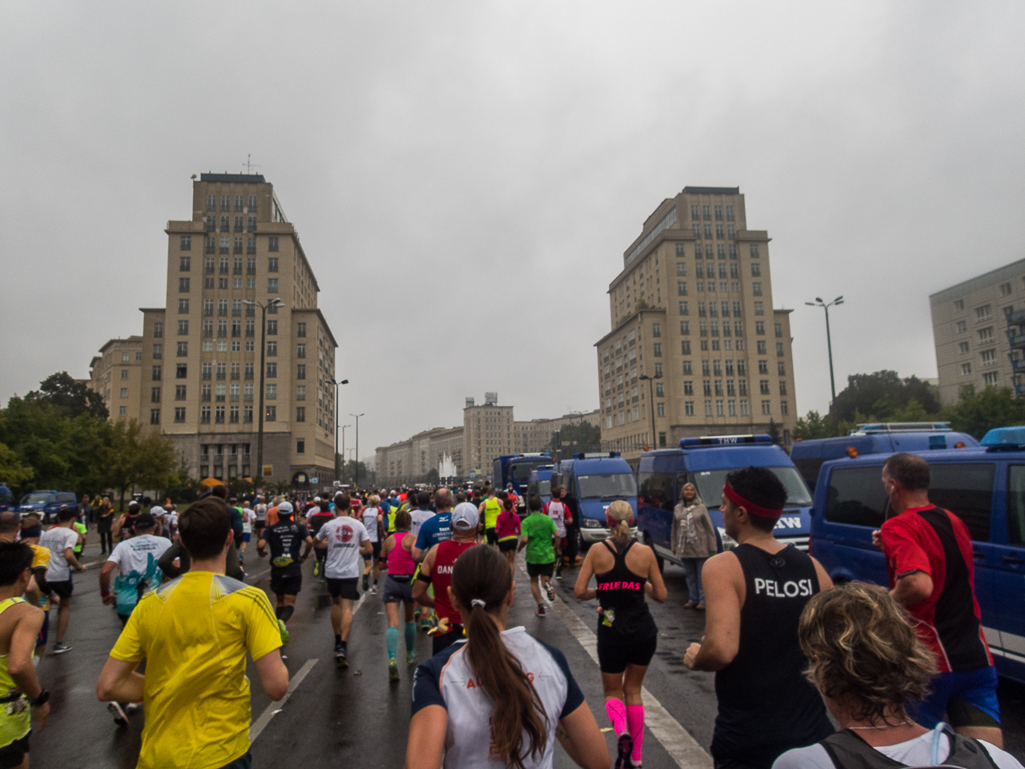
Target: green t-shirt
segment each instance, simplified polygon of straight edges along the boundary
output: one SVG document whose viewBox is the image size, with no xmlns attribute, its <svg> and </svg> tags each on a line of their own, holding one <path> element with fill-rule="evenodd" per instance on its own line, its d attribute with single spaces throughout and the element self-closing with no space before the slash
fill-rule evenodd
<svg viewBox="0 0 1025 769">
<path fill-rule="evenodd" d="M 556 525 L 550 517 L 540 512 L 535 512 L 528 516 L 522 523 L 522 535 L 528 538 L 525 557 L 526 563 L 537 564 L 543 564 L 554 563 L 556 559 L 552 539 L 557 532 Z"/>
</svg>

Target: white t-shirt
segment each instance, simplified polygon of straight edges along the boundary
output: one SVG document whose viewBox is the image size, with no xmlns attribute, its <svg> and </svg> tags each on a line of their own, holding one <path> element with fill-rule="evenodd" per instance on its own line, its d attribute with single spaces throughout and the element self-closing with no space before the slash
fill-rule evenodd
<svg viewBox="0 0 1025 769">
<path fill-rule="evenodd" d="M 412 525 L 410 531 L 414 538 L 414 539 L 418 536 L 421 526 L 437 514 L 430 510 L 424 510 L 416 509 L 411 512 Z"/>
<path fill-rule="evenodd" d="M 362 572 L 362 557 L 360 553 L 360 546 L 362 542 L 370 541 L 369 535 L 362 521 L 346 516 L 333 518 L 322 526 L 317 535 L 318 540 L 328 542 L 325 569 L 325 576 L 330 579 L 345 579 L 358 578 Z"/>
<path fill-rule="evenodd" d="M 71 566 L 66 560 L 64 556 L 66 548 L 73 548 L 77 544 L 79 535 L 76 530 L 63 527 L 56 527 L 43 533 L 40 538 L 39 545 L 50 550 L 50 560 L 46 577 L 46 582 L 62 582 L 71 580 Z"/>
<path fill-rule="evenodd" d="M 242 512 L 243 522 L 243 533 L 252 533 L 252 524 L 256 519 L 256 515 L 252 509 L 244 508 Z"/>
<path fill-rule="evenodd" d="M 565 523 L 566 505 L 560 501 L 553 500 L 548 503 L 547 515 L 555 522 L 557 531 L 560 537 L 565 537 L 567 533 Z"/>
<path fill-rule="evenodd" d="M 362 516 L 364 526 L 367 531 L 370 541 L 375 542 L 379 542 L 378 531 L 378 522 L 377 517 L 381 512 L 379 508 L 373 507 L 368 507 L 363 509 Z"/>
<path fill-rule="evenodd" d="M 156 562 L 171 545 L 170 540 L 162 536 L 157 536 L 149 534 L 141 534 L 123 541 L 114 548 L 107 560 L 118 565 L 120 574 L 126 576 L 130 575 L 134 572 L 145 577 L 150 565 L 150 556 Z"/>
<path fill-rule="evenodd" d="M 265 521 L 266 519 L 268 509 L 267 504 L 261 503 L 256 506 L 256 520 L 261 521 Z"/>
<path fill-rule="evenodd" d="M 932 742 L 935 732 L 931 731 L 914 739 L 888 746 L 874 748 L 884 755 L 907 766 L 930 766 Z M 818 744 L 807 747 L 790 750 L 779 756 L 773 764 L 772 769 L 834 769 L 834 765 L 825 748 Z M 987 742 L 979 740 L 986 751 L 1000 769 L 1022 769 L 1022 765 L 1011 755 Z M 940 734 L 939 756 L 941 763 L 948 758 L 950 751 L 950 740 L 945 734 Z"/>
</svg>

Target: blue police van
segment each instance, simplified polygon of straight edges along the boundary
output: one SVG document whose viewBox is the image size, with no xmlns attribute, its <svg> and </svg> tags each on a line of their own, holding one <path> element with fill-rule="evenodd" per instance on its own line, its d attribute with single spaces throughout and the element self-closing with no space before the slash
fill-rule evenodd
<svg viewBox="0 0 1025 769">
<path fill-rule="evenodd" d="M 576 454 L 571 458 L 555 462 L 552 484 L 565 486 L 567 491 L 567 503 L 578 524 L 581 549 L 586 550 L 592 544 L 606 539 L 610 535 L 605 512 L 613 501 L 624 500 L 630 504 L 636 519 L 637 511 L 637 484 L 631 468 L 618 452 L 589 452 Z M 636 526 L 631 531 L 636 536 Z"/>
<path fill-rule="evenodd" d="M 953 431 L 946 422 L 912 422 L 908 423 L 878 423 L 860 424 L 846 436 L 818 439 L 795 441 L 791 448 L 790 457 L 813 493 L 822 464 L 829 460 L 869 454 L 928 451 L 952 448 L 977 447 L 980 443 L 973 437 L 965 433 Z"/>
<path fill-rule="evenodd" d="M 537 452 L 535 453 L 521 453 L 510 455 L 503 455 L 496 458 L 493 463 L 493 480 L 494 488 L 498 491 L 505 491 L 508 485 L 512 484 L 513 490 L 519 499 L 517 512 L 523 517 L 525 510 L 525 493 L 531 470 L 536 467 L 553 463 L 552 456 L 547 452 Z"/>
<path fill-rule="evenodd" d="M 15 498 L 12 492 L 6 485 L 0 484 L 0 512 L 2 512 L 13 509 L 15 505 Z"/>
<path fill-rule="evenodd" d="M 554 464 L 548 464 L 535 467 L 531 470 L 528 480 L 526 494 L 528 498 L 533 495 L 539 496 L 543 505 L 548 503 L 551 499 L 552 478 L 554 471 Z"/>
<path fill-rule="evenodd" d="M 806 485 L 789 457 L 768 435 L 728 435 L 681 439 L 679 448 L 651 450 L 641 454 L 638 476 L 640 486 L 638 524 L 641 540 L 654 549 L 661 569 L 666 561 L 681 565 L 670 549 L 674 507 L 682 499 L 682 487 L 688 483 L 694 484 L 718 534 L 723 548 L 736 547 L 736 542 L 726 534 L 719 508 L 726 475 L 733 470 L 749 466 L 757 466 L 769 468 L 782 482 L 787 491 L 787 503 L 783 514 L 776 526 L 775 537 L 782 542 L 791 543 L 803 550 L 807 550 L 811 519 L 811 496 Z"/>
<path fill-rule="evenodd" d="M 1001 675 L 1025 683 L 1025 427 L 992 429 L 977 448 L 914 451 L 929 463 L 931 476 L 929 501 L 956 514 L 966 525 L 972 536 L 976 596 L 980 605 L 985 635 Z M 812 528 L 812 552 L 835 581 L 858 580 L 889 586 L 884 554 L 872 545 L 872 532 L 893 515 L 881 482 L 882 467 L 889 454 L 876 454 L 826 462 L 821 468 L 815 494 Z"/>
<path fill-rule="evenodd" d="M 31 514 L 37 515 L 44 524 L 56 521 L 57 515 L 62 507 L 76 508 L 78 503 L 76 495 L 70 491 L 42 490 L 37 490 L 24 495 L 19 504 L 17 510 L 22 518 Z"/>
</svg>

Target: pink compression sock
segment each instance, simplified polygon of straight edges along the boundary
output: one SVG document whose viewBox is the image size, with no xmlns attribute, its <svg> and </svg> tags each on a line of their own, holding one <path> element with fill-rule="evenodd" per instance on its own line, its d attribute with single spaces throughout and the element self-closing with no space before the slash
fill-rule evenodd
<svg viewBox="0 0 1025 769">
<path fill-rule="evenodd" d="M 627 722 L 629 727 L 629 731 L 633 741 L 633 749 L 631 755 L 631 761 L 636 765 L 640 765 L 641 759 L 642 742 L 644 733 L 644 720 L 645 718 L 643 705 L 627 705 L 626 710 Z"/>
<path fill-rule="evenodd" d="M 612 724 L 614 731 L 617 736 L 627 731 L 627 711 L 622 701 L 618 699 L 613 698 L 606 700 L 605 707 L 608 716 Z"/>
</svg>

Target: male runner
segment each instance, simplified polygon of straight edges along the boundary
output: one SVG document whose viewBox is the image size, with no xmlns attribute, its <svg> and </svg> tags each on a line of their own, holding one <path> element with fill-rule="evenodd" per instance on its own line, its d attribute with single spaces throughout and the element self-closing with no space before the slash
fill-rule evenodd
<svg viewBox="0 0 1025 769">
<path fill-rule="evenodd" d="M 497 535 L 495 530 L 497 523 L 497 519 L 503 508 L 502 500 L 499 496 L 494 486 L 488 489 L 488 496 L 478 509 L 479 518 L 483 520 L 487 544 L 497 546 Z"/>
<path fill-rule="evenodd" d="M 151 513 L 139 513 L 134 522 L 135 535 L 119 543 L 101 569 L 99 579 L 101 601 L 106 605 L 115 605 L 118 617 L 124 627 L 142 595 L 160 585 L 162 575 L 158 563 L 159 558 L 171 547 L 171 542 L 166 538 L 154 535 L 156 520 Z M 115 701 L 108 703 L 108 710 L 112 713 L 115 723 L 121 726 L 128 725 L 127 714 L 134 711 L 136 703 L 120 703 Z M 115 585 L 115 596 L 110 592 L 110 576 L 116 567 L 119 572 Z"/>
<path fill-rule="evenodd" d="M 307 527 L 311 536 L 315 538 L 321 527 L 335 516 L 330 510 L 331 502 L 327 499 L 320 499 L 317 507 L 307 518 Z M 319 578 L 321 582 L 325 581 L 324 570 L 324 562 L 326 555 L 326 549 L 314 549 L 315 561 L 313 575 Z"/>
<path fill-rule="evenodd" d="M 451 605 L 448 589 L 451 584 L 452 567 L 458 557 L 469 548 L 477 544 L 479 519 L 475 507 L 468 502 L 457 506 L 451 517 L 452 538 L 432 547 L 422 562 L 413 590 L 413 599 L 423 606 L 433 608 L 438 615 L 439 625 L 433 635 L 432 654 L 436 654 L 462 638 L 463 634 L 461 615 Z M 428 591 L 429 585 L 435 589 L 433 598 Z"/>
<path fill-rule="evenodd" d="M 374 582 L 371 591 L 372 595 L 377 595 L 377 585 L 380 575 L 380 555 L 384 537 L 384 515 L 379 507 L 380 499 L 378 495 L 372 494 L 368 499 L 368 505 L 362 509 L 361 517 L 369 536 L 373 550 L 371 556 L 365 559 L 365 564 L 363 574 L 363 591 L 368 589 L 369 578 L 372 570 Z"/>
<path fill-rule="evenodd" d="M 316 547 L 327 549 L 325 571 L 329 592 L 332 598 L 331 621 L 335 636 L 335 656 L 338 667 L 347 667 L 347 642 L 352 623 L 353 602 L 359 599 L 358 584 L 361 571 L 361 557 L 374 552 L 368 534 L 362 522 L 345 514 L 349 506 L 349 496 L 343 494 L 335 507 L 343 510 L 341 517 L 337 517 L 323 525 L 317 535 Z"/>
<path fill-rule="evenodd" d="M 294 512 L 292 505 L 283 501 L 278 508 L 279 522 L 264 529 L 257 544 L 258 553 L 261 558 L 266 554 L 266 548 L 269 543 L 271 554 L 271 573 L 270 580 L 271 590 L 276 596 L 276 616 L 285 624 L 294 612 L 296 597 L 302 586 L 302 575 L 301 564 L 308 556 L 313 547 L 313 540 L 306 527 L 293 521 Z M 303 543 L 307 545 L 300 556 L 300 550 Z"/>
<path fill-rule="evenodd" d="M 421 526 L 426 522 L 433 518 L 436 514 L 431 509 L 431 495 L 429 491 L 424 490 L 417 493 L 417 508 L 411 511 L 411 516 L 412 524 L 410 532 L 414 538 L 418 536 Z"/>
<path fill-rule="evenodd" d="M 411 552 L 414 560 L 418 562 L 422 561 L 427 552 L 435 545 L 452 538 L 451 524 L 453 497 L 452 493 L 448 488 L 442 487 L 435 492 L 434 500 L 437 513 L 422 524 Z M 465 494 L 462 502 L 465 502 Z"/>
<path fill-rule="evenodd" d="M 255 512 L 251 509 L 249 501 L 247 499 L 243 504 L 242 512 L 243 522 L 242 544 L 238 551 L 238 555 L 240 563 L 244 563 L 244 555 L 247 549 L 248 544 L 252 538 L 253 527 L 256 517 Z"/>
<path fill-rule="evenodd" d="M 33 578 L 31 569 L 33 554 L 29 546 L 23 543 L 3 542 L 0 546 L 0 690 L 4 693 L 3 706 L 0 710 L 0 767 L 29 767 L 29 746 L 32 716 L 36 719 L 38 732 L 44 728 L 49 714 L 49 693 L 40 686 L 33 663 L 33 648 L 43 623 L 43 613 L 22 598 Z"/>
<path fill-rule="evenodd" d="M 258 540 L 266 523 L 268 508 L 265 497 L 257 497 L 257 503 L 255 507 L 255 512 L 256 518 L 254 526 L 255 533 Z"/>
<path fill-rule="evenodd" d="M 554 602 L 555 598 L 554 588 L 551 582 L 555 566 L 556 558 L 555 544 L 559 538 L 555 522 L 541 511 L 541 498 L 535 494 L 530 496 L 527 504 L 529 515 L 522 521 L 521 536 L 518 549 L 526 548 L 525 559 L 532 594 L 537 605 L 536 616 L 545 617 L 546 611 L 542 600 L 541 589 L 546 590 L 550 602 Z"/>
<path fill-rule="evenodd" d="M 557 486 L 552 492 L 552 499 L 545 504 L 542 512 L 553 520 L 556 525 L 559 541 L 555 548 L 556 557 L 555 578 L 561 580 L 561 573 L 563 565 L 562 551 L 567 547 L 567 535 L 566 520 L 571 517 L 568 508 L 560 498 L 561 486 Z"/>
<path fill-rule="evenodd" d="M 33 662 L 37 664 L 44 651 L 48 636 L 49 618 L 49 592 L 46 586 L 45 577 L 50 558 L 50 550 L 37 544 L 43 531 L 37 516 L 29 515 L 23 520 L 19 520 L 19 515 L 11 509 L 0 514 L 0 542 L 15 543 L 15 536 L 20 536 L 20 541 L 30 546 L 33 552 L 32 577 L 25 591 L 25 598 L 31 604 L 43 610 L 43 624 L 36 642 Z"/>
<path fill-rule="evenodd" d="M 38 544 L 50 550 L 50 560 L 46 576 L 49 591 L 59 597 L 60 601 L 57 620 L 56 641 L 52 651 L 54 655 L 64 654 L 72 649 L 62 642 L 70 620 L 71 597 L 73 590 L 72 569 L 82 573 L 87 569 L 74 557 L 74 545 L 78 542 L 80 535 L 72 528 L 78 514 L 75 510 L 63 509 L 58 514 L 58 525 L 43 533 Z"/>
<path fill-rule="evenodd" d="M 707 610 L 705 635 L 701 643 L 691 643 L 683 660 L 689 669 L 714 671 L 718 710 L 710 750 L 717 766 L 769 769 L 779 755 L 790 749 L 814 744 L 833 733 L 821 696 L 803 674 L 808 663 L 798 643 L 798 623 L 804 607 L 814 594 L 833 586 L 829 576 L 817 561 L 792 545 L 781 544 L 772 535 L 788 497 L 782 482 L 766 467 L 749 467 L 728 473 L 722 495 L 721 508 L 726 533 L 740 544 L 707 560 L 702 571 Z"/>
</svg>

